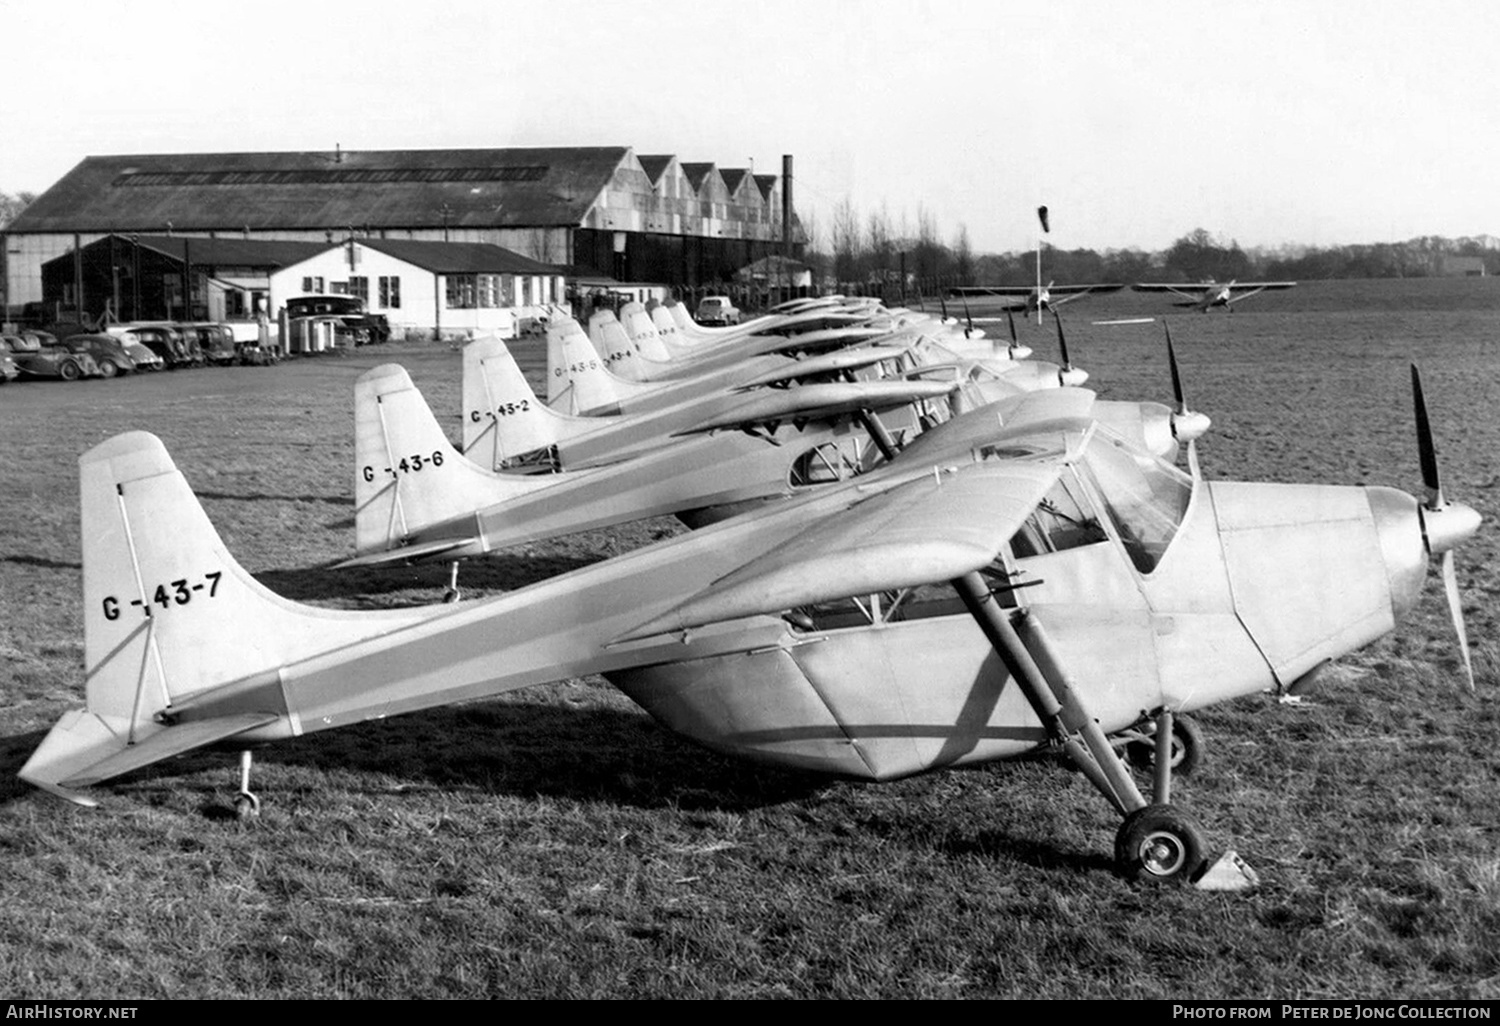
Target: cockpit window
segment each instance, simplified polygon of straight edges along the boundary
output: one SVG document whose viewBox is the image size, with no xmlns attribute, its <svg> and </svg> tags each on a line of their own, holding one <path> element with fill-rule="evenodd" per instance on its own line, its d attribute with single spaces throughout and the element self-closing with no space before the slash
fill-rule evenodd
<svg viewBox="0 0 1500 1026">
<path fill-rule="evenodd" d="M 1026 558 L 1107 541 L 1108 536 L 1095 515 L 1078 482 L 1065 473 L 1038 504 L 1011 540 L 1011 551 L 1016 558 Z"/>
<path fill-rule="evenodd" d="M 861 470 L 862 455 L 856 442 L 852 439 L 843 443 L 826 442 L 804 453 L 794 461 L 789 474 L 789 483 L 794 487 L 805 487 L 827 484 L 848 479 L 858 474 Z"/>
<path fill-rule="evenodd" d="M 1136 568 L 1143 574 L 1151 573 L 1159 563 L 1185 516 L 1192 493 L 1192 478 L 1174 467 L 1150 455 L 1126 450 L 1122 445 L 1103 433 L 1098 433 L 1087 449 L 1083 463 L 1092 474 L 1107 515 L 1113 524 Z"/>
</svg>

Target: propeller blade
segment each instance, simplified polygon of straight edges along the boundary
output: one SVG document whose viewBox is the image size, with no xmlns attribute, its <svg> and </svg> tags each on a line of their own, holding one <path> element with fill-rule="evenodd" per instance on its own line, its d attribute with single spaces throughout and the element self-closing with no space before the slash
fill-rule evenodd
<svg viewBox="0 0 1500 1026">
<path fill-rule="evenodd" d="M 1164 325 L 1174 397 L 1179 412 L 1183 413 L 1187 412 L 1187 406 L 1182 385 L 1179 367 L 1176 356 L 1169 324 L 1164 320 Z"/>
<path fill-rule="evenodd" d="M 1444 505 L 1444 500 L 1433 438 L 1422 388 L 1419 368 L 1413 363 L 1411 369 L 1414 409 L 1422 478 L 1427 494 L 1428 509 L 1436 509 Z"/>
<path fill-rule="evenodd" d="M 962 298 L 967 324 L 967 332 L 966 336 L 971 335 L 974 329 L 972 317 L 967 299 L 966 293 Z"/>
<path fill-rule="evenodd" d="M 1475 680 L 1470 651 L 1460 598 L 1453 549 L 1443 553 L 1441 568 L 1444 587 L 1451 619 L 1457 636 L 1466 674 L 1469 690 L 1475 692 Z"/>
<path fill-rule="evenodd" d="M 1018 344 L 1017 333 L 1013 313 L 1013 308 L 1008 306 L 1006 310 L 1010 340 L 1013 347 Z"/>
<path fill-rule="evenodd" d="M 1064 370 L 1072 370 L 1072 365 L 1069 356 L 1063 328 L 1060 315 L 1053 310 L 1061 358 L 1061 363 Z"/>
</svg>

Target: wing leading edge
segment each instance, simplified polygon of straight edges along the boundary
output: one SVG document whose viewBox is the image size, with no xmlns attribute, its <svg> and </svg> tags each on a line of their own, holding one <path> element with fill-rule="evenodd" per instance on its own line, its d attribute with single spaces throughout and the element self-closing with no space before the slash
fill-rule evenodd
<svg viewBox="0 0 1500 1026">
<path fill-rule="evenodd" d="M 745 564 L 679 605 L 614 639 L 618 643 L 759 614 L 766 614 L 843 597 L 950 580 L 989 565 L 1061 475 L 1059 462 L 1009 462 L 941 468 L 829 513 L 778 549 Z"/>
</svg>

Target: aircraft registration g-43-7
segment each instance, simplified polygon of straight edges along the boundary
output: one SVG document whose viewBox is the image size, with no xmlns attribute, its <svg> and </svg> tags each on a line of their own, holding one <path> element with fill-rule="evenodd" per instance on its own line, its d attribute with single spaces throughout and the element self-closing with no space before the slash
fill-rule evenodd
<svg viewBox="0 0 1500 1026">
<path fill-rule="evenodd" d="M 1385 634 L 1418 599 L 1430 556 L 1441 556 L 1451 582 L 1451 551 L 1478 527 L 1478 513 L 1443 498 L 1424 417 L 1418 414 L 1427 502 L 1391 488 L 1203 481 L 1190 447 L 1188 474 L 1117 439 L 1095 419 L 1071 416 L 1078 392 L 1065 389 L 1031 398 L 1055 402 L 1054 415 L 995 429 L 986 442 L 842 483 L 487 600 L 389 611 L 339 611 L 293 603 L 266 590 L 232 558 L 159 439 L 141 432 L 114 437 L 81 456 L 86 706 L 63 715 L 19 773 L 34 785 L 90 805 L 84 789 L 188 750 L 216 743 L 241 749 L 239 808 L 252 811 L 251 746 L 582 674 L 601 673 L 668 727 L 725 753 L 876 781 L 1059 746 L 1123 817 L 1115 852 L 1125 874 L 1152 879 L 1193 878 L 1204 862 L 1201 830 L 1171 800 L 1171 769 L 1181 714 L 1226 699 L 1290 686 L 1320 666 Z M 1122 735 L 1155 761 L 1148 799 L 1109 735 Z"/>
<path fill-rule="evenodd" d="M 1200 283 L 1140 283 L 1132 285 L 1133 290 L 1144 292 L 1167 292 L 1178 296 L 1183 300 L 1173 305 L 1207 312 L 1214 307 L 1223 307 L 1232 311 L 1234 304 L 1264 291 L 1291 289 L 1298 283 L 1289 281 L 1217 283 L 1211 280 Z"/>
</svg>

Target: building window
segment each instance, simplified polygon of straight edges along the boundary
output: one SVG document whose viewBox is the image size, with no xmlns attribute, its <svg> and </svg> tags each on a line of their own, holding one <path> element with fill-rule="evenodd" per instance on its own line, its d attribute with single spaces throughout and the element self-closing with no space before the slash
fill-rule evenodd
<svg viewBox="0 0 1500 1026">
<path fill-rule="evenodd" d="M 399 276 L 380 276 L 378 280 L 380 304 L 381 308 L 396 309 L 401 308 L 401 301 L 400 280 Z"/>
<path fill-rule="evenodd" d="M 369 301 L 369 287 L 368 276 L 351 276 L 348 281 L 348 294 L 357 297 L 368 307 Z"/>
<path fill-rule="evenodd" d="M 472 274 L 458 274 L 446 276 L 446 291 L 447 309 L 472 309 L 476 307 L 477 276 Z"/>
<path fill-rule="evenodd" d="M 321 294 L 324 290 L 324 279 L 320 276 L 314 277 L 304 277 L 302 280 L 302 289 L 305 294 Z"/>
</svg>

